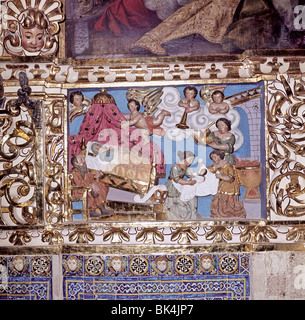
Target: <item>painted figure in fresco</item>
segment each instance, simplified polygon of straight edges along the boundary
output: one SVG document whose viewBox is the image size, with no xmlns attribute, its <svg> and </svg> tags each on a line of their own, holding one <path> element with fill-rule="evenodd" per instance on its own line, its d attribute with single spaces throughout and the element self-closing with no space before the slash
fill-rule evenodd
<svg viewBox="0 0 305 320">
<path fill-rule="evenodd" d="M 214 131 L 209 134 L 207 140 L 207 144 L 214 149 L 217 150 L 223 151 L 225 155 L 225 160 L 229 162 L 232 166 L 235 162 L 234 157 L 232 154 L 234 152 L 235 136 L 230 132 L 231 128 L 231 121 L 225 118 L 219 118 L 216 122 L 217 131 Z"/>
<path fill-rule="evenodd" d="M 219 150 L 213 150 L 210 155 L 211 160 L 213 161 L 213 165 L 209 166 L 209 170 L 219 179 L 219 182 L 217 194 L 213 196 L 212 202 L 210 208 L 211 218 L 246 218 L 246 212 L 243 203 L 239 201 L 239 184 L 237 180 L 237 175 L 234 168 L 232 164 L 225 160 L 225 153 Z"/>
<path fill-rule="evenodd" d="M 70 171 L 73 176 L 73 181 L 74 185 L 78 186 L 87 187 L 91 187 L 91 191 L 88 192 L 88 210 L 91 217 L 96 217 L 108 215 L 112 215 L 113 211 L 106 208 L 105 204 L 109 188 L 102 183 L 98 182 L 98 175 L 88 172 L 85 155 L 83 153 L 79 153 L 79 154 L 72 157 L 71 162 L 74 168 Z M 82 195 L 82 189 L 78 192 Z M 77 197 L 77 194 L 78 191 L 75 191 Z"/>
<path fill-rule="evenodd" d="M 212 96 L 211 97 L 213 102 L 210 103 L 208 109 L 211 114 L 224 114 L 228 113 L 229 109 L 229 104 L 225 102 L 224 101 L 224 96 L 223 92 L 219 90 L 215 90 L 212 94 Z"/>
<path fill-rule="evenodd" d="M 225 52 L 235 52 L 239 50 L 256 49 L 268 49 L 275 48 L 279 43 L 281 36 L 281 21 L 283 21 L 288 34 L 292 34 L 295 31 L 292 25 L 293 17 L 293 9 L 296 5 L 294 0 L 286 0 L 286 6 L 281 5 L 282 0 L 259 0 L 255 1 L 251 0 L 192 0 L 177 10 L 153 29 L 144 34 L 131 48 L 141 47 L 157 55 L 166 55 L 168 51 L 161 45 L 167 42 L 188 36 L 192 34 L 198 34 L 207 40 L 212 43 L 220 44 Z M 287 16 L 292 17 L 289 22 Z"/>
<path fill-rule="evenodd" d="M 175 126 L 181 129 L 185 129 L 190 128 L 186 125 L 187 117 L 188 113 L 194 112 L 198 110 L 200 108 L 200 104 L 198 100 L 194 98 L 197 96 L 198 91 L 196 87 L 192 86 L 187 86 L 184 90 L 184 95 L 185 97 L 180 99 L 179 104 L 178 102 L 179 107 L 181 107 L 185 109 L 182 117 L 180 123 Z"/>
<path fill-rule="evenodd" d="M 130 111 L 130 113 L 124 115 L 129 122 L 125 125 L 134 126 L 139 129 L 143 129 L 150 135 L 155 134 L 161 136 L 165 136 L 165 130 L 159 126 L 163 123 L 165 117 L 172 115 L 167 110 L 163 109 L 161 111 L 155 118 L 151 116 L 145 116 L 139 112 L 140 108 L 140 103 L 134 99 L 129 99 L 128 102 L 128 108 Z M 143 135 L 147 136 L 144 132 Z M 124 127 L 123 123 L 122 125 L 123 129 Z"/>
<path fill-rule="evenodd" d="M 178 154 L 179 160 L 172 167 L 169 174 L 168 179 L 165 185 L 168 191 L 168 195 L 165 201 L 164 206 L 164 210 L 168 215 L 168 219 L 181 219 L 185 220 L 192 219 L 197 219 L 201 216 L 197 212 L 197 198 L 195 197 L 189 201 L 183 201 L 179 199 L 181 194 L 174 185 L 174 182 L 181 185 L 189 185 L 191 186 L 196 184 L 196 180 L 191 178 L 193 178 L 192 172 L 189 171 L 191 165 L 195 159 L 195 155 L 190 151 L 179 151 Z M 182 179 L 185 177 L 190 179 Z"/>
<path fill-rule="evenodd" d="M 54 55 L 57 51 L 58 47 L 58 38 L 56 34 L 59 32 L 58 22 L 62 21 L 63 17 L 60 11 L 60 4 L 58 1 L 54 1 L 53 5 L 48 8 L 44 8 L 45 10 L 25 6 L 26 3 L 22 1 L 13 5 L 11 5 L 9 0 L 8 5 L 8 15 L 7 19 L 12 32 L 7 35 L 4 40 L 4 47 L 9 54 L 16 56 Z"/>
</svg>

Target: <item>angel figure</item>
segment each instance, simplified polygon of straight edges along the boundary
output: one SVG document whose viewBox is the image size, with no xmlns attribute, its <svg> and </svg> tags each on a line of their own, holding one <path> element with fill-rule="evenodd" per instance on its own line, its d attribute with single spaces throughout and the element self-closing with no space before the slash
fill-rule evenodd
<svg viewBox="0 0 305 320">
<path fill-rule="evenodd" d="M 187 129 L 189 128 L 187 124 L 186 124 L 188 112 L 189 113 L 196 111 L 200 108 L 200 104 L 198 100 L 194 98 L 197 96 L 198 90 L 193 86 L 188 86 L 184 88 L 183 92 L 185 97 L 180 99 L 179 104 L 178 102 L 179 107 L 180 107 L 184 108 L 184 112 L 182 117 L 180 123 L 176 124 L 176 127 L 182 129 Z"/>
<path fill-rule="evenodd" d="M 207 106 L 209 114 L 222 115 L 226 114 L 230 111 L 231 107 L 229 100 L 225 100 L 224 91 L 226 87 L 227 86 L 222 86 L 206 85 L 208 86 L 204 86 L 200 89 L 199 94 L 202 100 L 206 102 L 206 108 Z"/>
<path fill-rule="evenodd" d="M 163 122 L 165 117 L 170 116 L 172 114 L 163 108 L 158 115 L 154 117 L 154 115 L 158 110 L 158 105 L 162 102 L 161 97 L 163 93 L 162 88 L 153 88 L 151 89 L 132 89 L 128 90 L 127 94 L 128 104 L 128 109 L 132 112 L 127 114 L 123 114 L 128 122 L 125 124 L 123 124 L 123 128 L 129 126 L 134 126 L 137 128 L 142 130 L 142 137 L 145 141 L 149 142 L 149 137 L 147 136 L 154 134 L 160 136 L 165 136 L 165 131 L 161 126 Z M 142 113 L 139 112 L 140 108 L 140 101 L 144 107 L 144 112 Z"/>
<path fill-rule="evenodd" d="M 224 114 L 228 113 L 230 108 L 228 103 L 224 102 L 224 94 L 223 92 L 219 90 L 215 90 L 212 94 L 212 101 L 209 106 L 208 109 L 211 114 Z"/>
<path fill-rule="evenodd" d="M 70 93 L 69 98 L 69 103 L 70 101 L 69 108 L 69 121 L 72 122 L 77 117 L 81 115 L 86 113 L 88 111 L 90 104 L 90 99 L 86 98 L 81 91 L 77 90 Z"/>
<path fill-rule="evenodd" d="M 126 125 L 133 126 L 140 129 L 144 129 L 150 135 L 155 134 L 161 136 L 165 136 L 165 130 L 159 126 L 163 123 L 165 117 L 172 115 L 167 110 L 163 109 L 161 111 L 156 117 L 150 116 L 146 116 L 139 112 L 140 104 L 137 100 L 131 99 L 128 102 L 128 108 L 130 111 L 130 113 L 124 115 L 128 121 Z M 122 124 L 123 128 L 126 126 Z"/>
</svg>

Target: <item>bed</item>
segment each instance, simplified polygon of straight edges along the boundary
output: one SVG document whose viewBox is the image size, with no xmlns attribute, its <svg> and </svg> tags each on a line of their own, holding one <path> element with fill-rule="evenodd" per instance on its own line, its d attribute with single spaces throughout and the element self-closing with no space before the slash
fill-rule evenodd
<svg viewBox="0 0 305 320">
<path fill-rule="evenodd" d="M 130 192 L 143 195 L 147 194 L 150 189 L 155 186 L 157 178 L 156 171 L 156 163 L 150 163 L 150 160 L 133 148 L 119 146 L 103 145 L 103 150 L 110 150 L 112 151 L 112 155 L 104 158 L 103 154 L 108 151 L 93 152 L 93 146 L 96 146 L 97 142 L 88 142 L 86 149 L 86 163 L 89 171 L 99 175 L 98 180 L 103 183 L 111 187 Z"/>
</svg>

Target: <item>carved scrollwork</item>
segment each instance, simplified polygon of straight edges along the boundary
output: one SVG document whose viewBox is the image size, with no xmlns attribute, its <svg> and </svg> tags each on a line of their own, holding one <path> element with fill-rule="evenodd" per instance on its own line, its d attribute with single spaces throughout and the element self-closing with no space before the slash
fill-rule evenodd
<svg viewBox="0 0 305 320">
<path fill-rule="evenodd" d="M 50 245 L 56 245 L 60 244 L 64 242 L 63 236 L 58 231 L 54 230 L 46 230 L 42 235 L 42 242 L 45 242 L 49 244 Z"/>
<path fill-rule="evenodd" d="M 124 241 L 129 242 L 130 238 L 130 236 L 121 228 L 113 227 L 115 228 L 112 228 L 104 234 L 103 239 L 104 241 L 108 241 L 110 240 L 112 244 L 121 244 L 123 240 Z"/>
<path fill-rule="evenodd" d="M 305 215 L 305 192 L 304 185 L 305 173 L 303 164 L 305 152 L 305 121 L 304 117 L 305 97 L 304 95 L 305 89 L 303 81 L 285 77 L 281 74 L 268 88 L 270 99 L 267 117 L 269 135 L 268 160 L 271 172 L 270 195 L 270 203 L 274 213 L 288 217 L 297 217 Z"/>
<path fill-rule="evenodd" d="M 15 245 L 24 245 L 32 240 L 32 237 L 25 231 L 15 231 L 9 238 L 9 242 Z"/>
</svg>

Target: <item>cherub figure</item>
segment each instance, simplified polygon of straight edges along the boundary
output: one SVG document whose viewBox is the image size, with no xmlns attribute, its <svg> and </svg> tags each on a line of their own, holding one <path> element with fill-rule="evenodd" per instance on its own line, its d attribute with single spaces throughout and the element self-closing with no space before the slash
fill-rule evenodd
<svg viewBox="0 0 305 320">
<path fill-rule="evenodd" d="M 126 124 L 122 124 L 122 127 L 125 128 L 128 126 L 134 126 L 137 128 L 145 130 L 147 135 L 155 134 L 161 136 L 165 136 L 165 130 L 159 126 L 163 123 L 165 117 L 172 114 L 163 108 L 160 113 L 156 117 L 150 116 L 146 116 L 139 112 L 140 108 L 140 103 L 134 99 L 129 99 L 128 102 L 128 108 L 130 111 L 130 113 L 124 115 L 127 121 Z"/>
<path fill-rule="evenodd" d="M 89 108 L 90 104 L 90 100 L 88 98 L 84 97 L 83 93 L 81 91 L 77 90 L 78 91 L 72 91 L 69 96 L 69 103 L 70 101 L 69 108 L 69 119 L 71 123 L 76 117 L 77 117 L 85 113 L 86 113 Z"/>
<path fill-rule="evenodd" d="M 228 113 L 229 109 L 230 108 L 228 103 L 224 102 L 224 96 L 223 92 L 219 90 L 215 90 L 212 94 L 212 96 L 211 97 L 213 102 L 211 102 L 208 108 L 209 112 L 212 114 L 224 114 Z"/>
<path fill-rule="evenodd" d="M 187 114 L 196 111 L 200 108 L 200 104 L 198 100 L 194 98 L 197 96 L 198 90 L 193 86 L 188 86 L 186 87 L 185 87 L 183 92 L 184 94 L 184 98 L 181 98 L 178 104 L 180 108 L 181 107 L 185 109 L 185 110 L 180 122 L 175 126 L 181 129 L 185 129 L 189 128 L 186 123 L 187 119 Z"/>
<path fill-rule="evenodd" d="M 193 86 L 186 86 L 183 92 L 185 97 L 180 99 L 179 103 L 177 104 L 181 107 L 185 108 L 186 113 L 190 113 L 191 112 L 196 111 L 199 109 L 200 105 L 199 101 L 196 99 L 194 98 L 197 96 L 198 90 Z"/>
<path fill-rule="evenodd" d="M 35 7 L 27 7 L 25 1 L 18 0 L 20 1 L 7 1 L 8 12 L 6 16 L 8 23 L 10 33 L 4 38 L 4 47 L 9 54 L 15 56 L 27 56 L 48 55 L 52 55 L 56 54 L 58 47 L 58 38 L 57 34 L 59 31 L 58 23 L 63 20 L 64 17 L 60 8 L 60 2 L 56 1 L 49 7 L 38 6 L 39 10 Z"/>
</svg>

